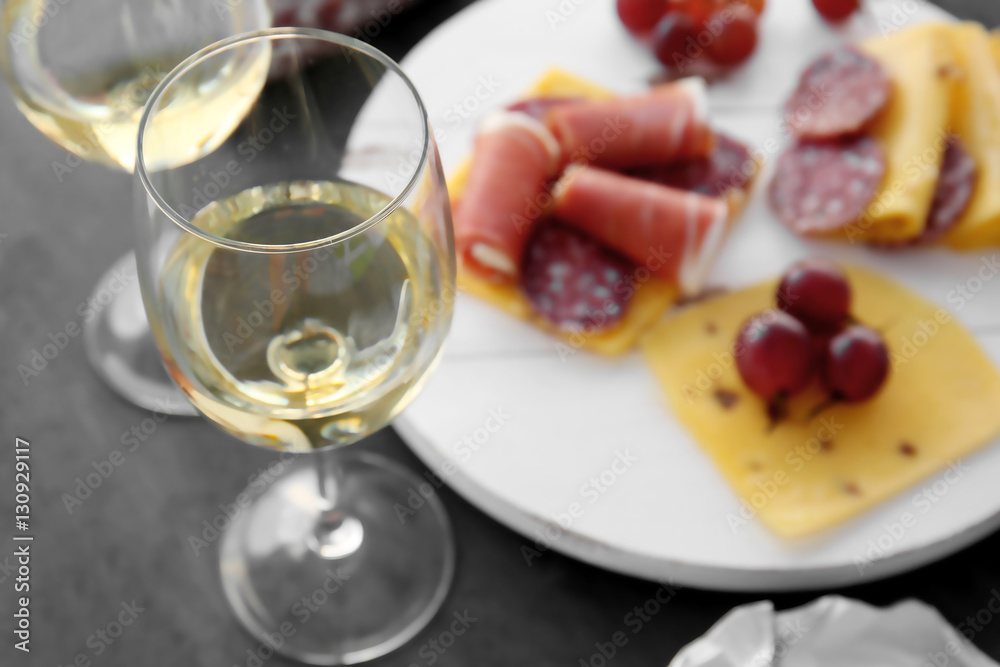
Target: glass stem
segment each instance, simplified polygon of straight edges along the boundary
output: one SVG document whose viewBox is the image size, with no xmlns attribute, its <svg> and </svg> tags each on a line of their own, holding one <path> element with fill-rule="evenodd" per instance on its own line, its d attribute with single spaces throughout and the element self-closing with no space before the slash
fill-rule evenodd
<svg viewBox="0 0 1000 667">
<path fill-rule="evenodd" d="M 317 480 L 319 510 L 309 547 L 325 559 L 340 559 L 355 553 L 362 544 L 364 532 L 362 524 L 357 518 L 344 514 L 338 507 L 338 495 L 343 489 L 343 468 L 340 462 L 340 457 L 345 455 L 343 451 L 332 448 L 320 449 L 314 454 Z"/>
<path fill-rule="evenodd" d="M 337 493 L 341 470 L 336 456 L 331 448 L 326 448 L 318 451 L 314 454 L 319 496 L 321 511 L 325 513 L 334 509 L 337 503 Z"/>
</svg>

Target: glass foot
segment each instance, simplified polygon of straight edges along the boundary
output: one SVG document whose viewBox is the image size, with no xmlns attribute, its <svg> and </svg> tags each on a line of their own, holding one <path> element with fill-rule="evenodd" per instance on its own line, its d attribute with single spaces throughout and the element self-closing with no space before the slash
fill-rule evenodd
<svg viewBox="0 0 1000 667">
<path fill-rule="evenodd" d="M 147 410 L 175 416 L 198 416 L 197 411 L 163 368 L 162 359 L 153 340 L 143 305 L 134 252 L 129 252 L 118 260 L 101 278 L 90 297 L 89 306 L 95 315 L 84 321 L 84 338 L 87 355 L 92 366 L 101 378 L 126 400 Z"/>
<path fill-rule="evenodd" d="M 394 462 L 368 453 L 343 449 L 296 457 L 282 454 L 283 470 L 262 491 L 263 477 L 247 489 L 221 541 L 220 565 L 223 589 L 239 621 L 260 642 L 263 653 L 275 652 L 315 666 L 362 663 L 386 654 L 413 638 L 433 617 L 445 599 L 454 572 L 455 552 L 450 524 L 441 502 L 433 495 L 414 511 L 408 503 L 423 480 Z M 325 456 L 338 474 L 321 496 L 316 469 Z"/>
</svg>

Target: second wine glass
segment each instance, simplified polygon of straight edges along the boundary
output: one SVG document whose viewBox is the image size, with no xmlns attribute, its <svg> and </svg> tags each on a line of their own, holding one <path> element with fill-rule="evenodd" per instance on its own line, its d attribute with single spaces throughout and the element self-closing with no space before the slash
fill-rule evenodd
<svg viewBox="0 0 1000 667">
<path fill-rule="evenodd" d="M 172 0 L 166 3 L 125 0 L 89 0 L 84 3 L 46 0 L 8 0 L 2 4 L 2 25 L 6 43 L 0 49 L 0 67 L 21 113 L 46 136 L 69 151 L 66 157 L 52 162 L 53 176 L 61 183 L 83 160 L 131 173 L 134 165 L 137 126 L 147 98 L 164 76 L 190 54 L 225 37 L 270 26 L 271 17 L 266 0 Z M 145 408 L 171 414 L 195 414 L 193 409 L 163 371 L 145 321 L 136 276 L 134 253 L 124 255 L 103 275 L 89 300 L 90 308 L 82 323 L 88 359 L 101 377 L 125 398 Z M 188 88 L 174 90 L 173 118 L 183 113 L 186 122 L 174 125 L 168 144 L 157 151 L 156 159 L 163 164 L 182 164 L 199 158 L 228 136 L 262 88 L 269 66 L 269 52 L 263 48 L 213 63 L 188 80 Z M 172 115 L 163 115 L 157 122 L 171 126 Z M 200 114 L 201 123 L 190 122 L 193 110 Z"/>
</svg>

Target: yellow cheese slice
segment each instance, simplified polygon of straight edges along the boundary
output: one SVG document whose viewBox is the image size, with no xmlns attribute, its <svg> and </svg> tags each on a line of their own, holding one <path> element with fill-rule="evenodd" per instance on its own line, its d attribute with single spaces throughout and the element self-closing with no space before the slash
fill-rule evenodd
<svg viewBox="0 0 1000 667">
<path fill-rule="evenodd" d="M 990 39 L 991 49 L 995 60 L 1000 66 L 1000 32 L 995 29 L 990 32 Z"/>
<path fill-rule="evenodd" d="M 616 98 L 615 93 L 560 68 L 550 68 L 524 93 L 524 99 L 528 99 L 540 97 L 584 97 L 596 100 Z"/>
<path fill-rule="evenodd" d="M 733 345 L 740 325 L 749 317 L 773 306 L 775 283 L 771 282 L 692 305 L 653 328 L 643 340 L 642 348 L 667 396 L 674 413 L 698 441 L 743 501 L 728 518 L 734 529 L 755 515 L 774 532 L 788 538 L 804 536 L 835 526 L 947 467 L 993 439 L 1000 431 L 1000 375 L 968 331 L 946 311 L 868 269 L 850 268 L 848 272 L 854 295 L 853 312 L 857 318 L 882 332 L 891 352 L 892 366 L 886 385 L 872 400 L 859 404 L 836 404 L 811 417 L 811 411 L 826 400 L 818 381 L 789 402 L 790 417 L 770 429 L 764 401 L 746 389 L 734 364 Z"/>
<path fill-rule="evenodd" d="M 860 48 L 880 62 L 889 73 L 893 88 L 889 103 L 872 125 L 871 134 L 882 144 L 887 160 L 886 173 L 879 192 L 855 223 L 843 230 L 849 241 L 880 242 L 905 240 L 919 235 L 925 226 L 939 174 L 948 127 L 956 68 L 947 27 L 939 23 L 923 24 L 863 43 Z"/>
<path fill-rule="evenodd" d="M 499 285 L 482 280 L 475 274 L 459 266 L 458 288 L 470 294 L 493 304 L 513 316 L 530 321 L 537 326 L 564 339 L 567 351 L 583 349 L 611 356 L 620 355 L 634 347 L 641 333 L 658 320 L 679 294 L 674 285 L 649 277 L 648 273 L 636 272 L 632 297 L 624 316 L 615 325 L 596 331 L 568 332 L 556 329 L 546 319 L 535 314 L 528 300 L 516 285 L 508 284 Z M 599 99 L 614 97 L 613 93 L 558 69 L 550 69 L 524 95 L 525 99 L 540 97 L 584 97 Z M 448 188 L 454 203 L 460 199 L 467 178 L 471 159 L 467 159 L 448 179 Z"/>
<path fill-rule="evenodd" d="M 944 238 L 946 243 L 960 249 L 972 249 L 1000 243 L 1000 180 L 1000 72 L 987 31 L 979 23 L 962 23 L 949 28 L 963 77 L 957 82 L 952 117 L 952 130 L 976 162 L 978 170 L 975 188 L 967 209 L 949 234 Z"/>
</svg>

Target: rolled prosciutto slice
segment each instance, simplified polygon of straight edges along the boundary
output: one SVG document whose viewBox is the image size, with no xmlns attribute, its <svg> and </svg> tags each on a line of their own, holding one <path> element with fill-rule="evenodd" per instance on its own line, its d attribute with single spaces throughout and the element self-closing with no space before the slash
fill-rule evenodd
<svg viewBox="0 0 1000 667">
<path fill-rule="evenodd" d="M 558 140 L 566 161 L 618 169 L 665 164 L 676 160 L 708 156 L 713 146 L 713 135 L 707 120 L 707 99 L 704 79 L 690 78 L 655 87 L 646 94 L 553 107 L 545 115 L 546 126 Z"/>
<path fill-rule="evenodd" d="M 486 117 L 477 137 L 467 182 L 454 212 L 456 249 L 468 268 L 481 277 L 494 282 L 512 280 L 517 276 L 520 259 L 533 224 L 543 217 L 553 200 L 548 187 L 550 181 L 558 174 L 561 162 L 559 146 L 555 139 L 541 123 L 524 113 L 503 111 Z"/>
<path fill-rule="evenodd" d="M 553 213 L 558 219 L 587 233 L 665 280 L 676 282 L 686 295 L 699 291 L 724 240 L 729 224 L 729 209 L 724 200 L 653 183 L 592 167 L 571 166 L 556 185 Z"/>
</svg>

